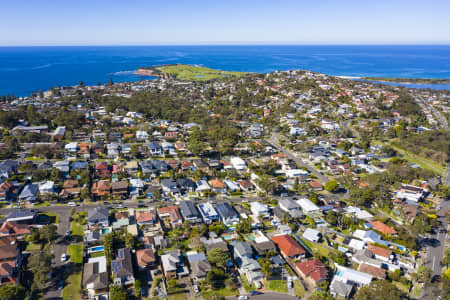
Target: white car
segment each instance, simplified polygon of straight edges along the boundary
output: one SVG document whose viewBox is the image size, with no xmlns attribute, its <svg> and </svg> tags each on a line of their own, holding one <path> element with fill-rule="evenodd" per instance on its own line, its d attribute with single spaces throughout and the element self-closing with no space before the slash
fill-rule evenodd
<svg viewBox="0 0 450 300">
<path fill-rule="evenodd" d="M 68 206 L 71 206 L 74 207 L 78 205 L 74 202 L 70 202 L 69 201 Z"/>
<path fill-rule="evenodd" d="M 245 295 L 241 295 L 237 298 L 240 300 L 248 300 L 249 298 L 249 297 Z"/>
<path fill-rule="evenodd" d="M 199 293 L 199 289 L 198 285 L 193 285 L 193 289 L 195 293 Z"/>
<path fill-rule="evenodd" d="M 64 252 L 61 256 L 61 261 L 64 262 L 67 260 L 67 256 Z"/>
</svg>

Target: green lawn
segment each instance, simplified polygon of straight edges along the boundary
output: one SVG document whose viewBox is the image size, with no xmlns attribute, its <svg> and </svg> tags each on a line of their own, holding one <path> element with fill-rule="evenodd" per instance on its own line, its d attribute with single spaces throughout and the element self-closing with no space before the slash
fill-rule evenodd
<svg viewBox="0 0 450 300">
<path fill-rule="evenodd" d="M 62 296 L 64 300 L 79 300 L 81 297 L 81 282 L 82 276 L 81 272 L 78 272 L 71 275 L 67 278 L 67 284 L 64 288 L 63 291 Z"/>
<path fill-rule="evenodd" d="M 288 292 L 287 285 L 287 281 L 285 280 L 264 280 L 264 284 L 266 289 L 273 291 L 282 293 L 286 293 Z"/>
<path fill-rule="evenodd" d="M 28 251 L 37 251 L 41 250 L 41 244 L 37 243 L 35 243 L 29 242 L 25 250 Z"/>
<path fill-rule="evenodd" d="M 416 283 L 413 288 L 413 295 L 416 297 L 420 297 L 421 293 L 421 285 L 418 283 Z"/>
<path fill-rule="evenodd" d="M 39 216 L 40 218 L 44 218 L 42 220 L 46 219 L 44 220 L 48 219 L 48 223 L 51 224 L 59 224 L 59 215 L 55 213 L 52 213 L 48 212 L 46 213 L 40 213 Z"/>
<path fill-rule="evenodd" d="M 83 225 L 75 221 L 72 221 L 71 226 L 72 235 L 77 236 L 83 237 L 84 233 L 84 230 Z"/>
<path fill-rule="evenodd" d="M 226 297 L 229 296 L 239 295 L 239 291 L 238 289 L 222 288 L 223 289 L 214 290 L 202 291 L 201 294 L 204 299 L 208 299 L 215 295 L 220 296 Z"/>
<path fill-rule="evenodd" d="M 442 165 L 430 159 L 425 158 L 414 154 L 406 150 L 401 148 L 397 145 L 391 142 L 392 143 L 381 143 L 381 142 L 378 144 L 386 144 L 390 146 L 396 150 L 403 158 L 409 162 L 419 165 L 421 168 L 430 170 L 440 175 L 443 174 L 444 168 Z"/>
<path fill-rule="evenodd" d="M 155 68 L 164 73 L 176 76 L 177 79 L 192 81 L 204 81 L 228 77 L 240 77 L 246 74 L 242 72 L 233 72 L 217 70 L 212 69 L 204 67 L 179 64 L 174 65 L 168 65 Z"/>
<path fill-rule="evenodd" d="M 241 281 L 242 285 L 247 292 L 249 292 L 253 290 L 257 290 L 252 286 L 250 285 L 246 277 L 245 276 L 241 276 Z"/>
<path fill-rule="evenodd" d="M 306 292 L 304 287 L 300 281 L 298 280 L 294 280 L 294 292 L 296 297 L 297 297 L 303 298 L 305 296 Z"/>
<path fill-rule="evenodd" d="M 100 257 L 105 256 L 105 252 L 103 251 L 99 251 L 101 252 L 96 252 L 90 253 L 90 258 Z"/>
<path fill-rule="evenodd" d="M 176 294 L 168 295 L 168 299 L 171 300 L 182 300 L 187 299 L 186 294 L 184 293 L 178 293 Z"/>
<path fill-rule="evenodd" d="M 83 260 L 83 245 L 81 244 L 73 244 L 68 246 L 68 254 L 70 257 L 71 261 L 77 264 L 82 264 Z"/>
</svg>

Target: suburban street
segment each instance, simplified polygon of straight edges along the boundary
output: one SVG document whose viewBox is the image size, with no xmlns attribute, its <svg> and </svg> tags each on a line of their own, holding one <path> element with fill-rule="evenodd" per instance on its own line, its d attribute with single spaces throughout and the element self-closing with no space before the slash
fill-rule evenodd
<svg viewBox="0 0 450 300">
<path fill-rule="evenodd" d="M 267 142 L 277 149 L 281 151 L 285 154 L 291 159 L 296 162 L 299 166 L 307 168 L 308 170 L 318 178 L 319 178 L 322 183 L 325 183 L 329 181 L 328 177 L 319 172 L 317 169 L 310 165 L 306 163 L 301 159 L 297 157 L 289 150 L 281 146 L 279 143 L 280 134 L 278 132 L 274 132 Z"/>
</svg>

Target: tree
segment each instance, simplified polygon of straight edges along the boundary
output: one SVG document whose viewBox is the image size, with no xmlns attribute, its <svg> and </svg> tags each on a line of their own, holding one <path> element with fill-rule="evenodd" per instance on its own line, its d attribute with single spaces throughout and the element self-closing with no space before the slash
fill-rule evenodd
<svg viewBox="0 0 450 300">
<path fill-rule="evenodd" d="M 339 189 L 339 185 L 337 181 L 335 180 L 331 180 L 327 182 L 326 182 L 324 186 L 325 190 L 326 190 L 332 193 L 336 193 Z"/>
<path fill-rule="evenodd" d="M 140 299 L 141 295 L 142 288 L 142 284 L 140 280 L 138 278 L 135 282 L 134 289 L 135 287 L 135 293 L 137 298 Z"/>
<path fill-rule="evenodd" d="M 418 272 L 418 277 L 421 282 L 423 282 L 425 287 L 428 287 L 431 282 L 432 277 L 433 273 L 433 272 L 430 268 L 426 267 L 424 268 Z"/>
<path fill-rule="evenodd" d="M 26 298 L 26 291 L 24 287 L 18 284 L 14 285 L 4 285 L 0 287 L 0 300 L 21 300 Z"/>
<path fill-rule="evenodd" d="M 40 235 L 41 239 L 45 240 L 49 243 L 57 238 L 58 234 L 57 233 L 57 226 L 53 224 L 48 225 L 44 226 L 40 229 Z"/>
<path fill-rule="evenodd" d="M 367 286 L 363 287 L 356 292 L 354 299 L 357 300 L 370 300 L 374 299 L 381 300 L 397 300 L 408 299 L 407 295 L 400 290 L 393 284 L 388 281 L 384 280 L 377 280 L 372 282 Z"/>
<path fill-rule="evenodd" d="M 49 280 L 49 276 L 51 265 L 52 258 L 51 254 L 43 251 L 33 252 L 30 256 L 28 262 L 28 268 L 32 271 L 33 275 L 33 284 L 35 288 L 42 289 L 44 288 Z"/>
<path fill-rule="evenodd" d="M 272 273 L 272 265 L 270 261 L 269 257 L 266 256 L 266 257 L 258 259 L 258 263 L 260 264 L 262 273 L 267 277 L 269 277 Z"/>
<path fill-rule="evenodd" d="M 241 234 L 243 234 L 250 233 L 252 228 L 251 219 L 251 217 L 246 218 L 248 219 L 244 219 L 239 223 L 235 226 L 236 231 Z"/>
<path fill-rule="evenodd" d="M 127 300 L 127 293 L 121 286 L 113 285 L 111 286 L 110 287 L 110 300 Z"/>
<path fill-rule="evenodd" d="M 208 252 L 207 257 L 209 262 L 219 267 L 225 268 L 230 258 L 228 253 L 223 250 L 224 249 L 218 248 L 214 248 Z"/>
<path fill-rule="evenodd" d="M 217 268 L 213 268 L 207 273 L 206 278 L 206 282 L 214 289 L 219 289 L 224 287 L 225 285 L 225 281 L 227 277 L 223 270 L 221 270 Z"/>
</svg>

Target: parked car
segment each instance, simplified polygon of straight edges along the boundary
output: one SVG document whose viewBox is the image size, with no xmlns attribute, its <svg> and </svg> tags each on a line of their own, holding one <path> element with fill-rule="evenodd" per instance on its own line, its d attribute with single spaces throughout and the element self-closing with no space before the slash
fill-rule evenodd
<svg viewBox="0 0 450 300">
<path fill-rule="evenodd" d="M 195 293 L 199 293 L 200 291 L 198 285 L 193 285 L 193 289 Z"/>
<path fill-rule="evenodd" d="M 68 206 L 72 206 L 73 207 L 77 206 L 77 204 L 75 202 L 71 201 L 72 202 L 68 202 Z"/>
<path fill-rule="evenodd" d="M 249 298 L 249 297 L 245 295 L 241 295 L 237 298 L 240 300 L 248 300 Z"/>
<path fill-rule="evenodd" d="M 64 262 L 67 260 L 67 256 L 66 253 L 63 253 L 61 256 L 61 261 Z"/>
</svg>

